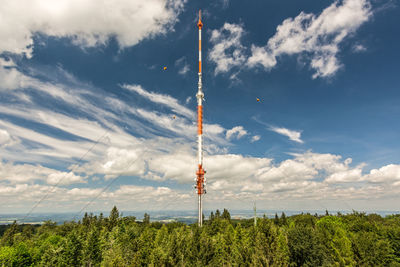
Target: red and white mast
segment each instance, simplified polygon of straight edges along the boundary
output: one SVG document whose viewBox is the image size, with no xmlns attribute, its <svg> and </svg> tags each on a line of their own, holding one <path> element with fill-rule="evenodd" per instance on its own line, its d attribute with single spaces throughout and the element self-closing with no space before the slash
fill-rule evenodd
<svg viewBox="0 0 400 267">
<path fill-rule="evenodd" d="M 202 119 L 203 115 L 202 102 L 204 98 L 204 94 L 202 90 L 202 63 L 201 58 L 202 60 L 201 49 L 201 33 L 203 25 L 201 18 L 201 11 L 199 11 L 199 19 L 197 24 L 199 31 L 199 68 L 198 77 L 199 75 L 198 84 L 198 91 L 196 95 L 198 106 L 197 110 L 198 114 L 198 120 L 197 118 L 198 128 L 198 168 L 196 172 L 197 177 L 196 182 L 196 186 L 198 197 L 198 223 L 201 227 L 203 222 L 202 213 L 203 215 L 202 208 L 202 195 L 205 194 L 205 179 L 204 177 L 205 171 L 203 168 L 203 155 L 202 144 L 203 140 L 202 131 Z"/>
</svg>

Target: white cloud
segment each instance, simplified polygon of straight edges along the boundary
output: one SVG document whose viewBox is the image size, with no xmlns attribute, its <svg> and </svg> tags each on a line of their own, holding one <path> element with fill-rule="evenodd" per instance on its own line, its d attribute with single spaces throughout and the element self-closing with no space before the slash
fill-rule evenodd
<svg viewBox="0 0 400 267">
<path fill-rule="evenodd" d="M 277 63 L 276 57 L 270 53 L 267 53 L 264 47 L 260 47 L 253 45 L 251 47 L 251 56 L 248 58 L 246 63 L 248 67 L 252 68 L 258 65 L 262 65 L 266 70 L 268 70 L 274 67 Z"/>
<path fill-rule="evenodd" d="M 354 168 L 356 169 L 352 169 L 334 173 L 327 177 L 325 180 L 328 183 L 338 183 L 353 182 L 357 182 L 361 180 L 362 174 L 362 168 Z"/>
<path fill-rule="evenodd" d="M 342 160 L 339 155 L 325 154 L 308 152 L 300 154 L 292 154 L 293 158 L 274 164 L 272 160 L 267 158 L 246 157 L 241 155 L 229 154 L 205 155 L 204 163 L 208 189 L 207 200 L 210 204 L 215 200 L 232 205 L 248 200 L 279 200 L 279 204 L 288 201 L 304 200 L 317 201 L 321 199 L 335 199 L 339 198 L 344 200 L 363 199 L 369 199 L 372 193 L 377 200 L 386 194 L 392 196 L 400 189 L 394 186 L 400 179 L 398 173 L 399 165 L 388 165 L 362 176 L 363 164 L 350 168 L 351 159 Z M 124 149 L 115 149 L 107 154 L 105 158 L 93 166 L 96 162 L 89 163 L 77 171 L 88 174 L 103 173 L 107 171 L 110 176 L 125 175 L 137 175 L 143 179 L 162 181 L 170 180 L 186 184 L 192 184 L 195 177 L 195 167 L 196 163 L 195 152 L 189 145 L 183 144 L 179 147 L 174 145 L 166 150 L 157 150 L 157 143 L 146 152 L 138 150 L 132 146 Z M 194 196 L 188 191 L 174 192 L 172 188 L 125 185 L 113 191 L 102 193 L 94 205 L 99 205 L 108 200 L 115 204 L 125 203 L 132 208 L 132 204 L 128 205 L 134 195 L 135 201 L 135 207 L 140 207 L 141 203 L 148 203 L 153 197 L 155 205 L 163 205 L 161 201 L 168 202 L 175 198 L 185 202 L 180 207 L 190 207 Z M 57 199 L 58 203 L 70 201 L 76 205 L 76 201 L 87 201 L 100 193 L 100 189 L 92 188 L 81 188 L 67 189 L 58 187 L 53 191 L 63 195 L 62 199 Z M 30 190 L 32 195 L 40 196 L 49 190 L 34 188 L 23 184 L 28 180 L 21 180 L 14 182 L 15 186 L 5 186 L 0 183 L 0 191 L 9 196 Z M 49 181 L 45 168 L 39 179 L 46 180 L 50 184 L 54 184 L 57 180 Z M 29 166 L 24 172 L 39 173 L 42 167 L 35 170 Z M 132 162 L 139 162 L 134 168 L 129 168 Z M 54 195 L 50 194 L 49 201 L 54 200 Z M 57 177 L 68 173 L 58 173 Z M 377 186 L 377 182 L 383 184 Z"/>
<path fill-rule="evenodd" d="M 11 138 L 9 134 L 6 130 L 1 130 L 0 128 L 0 146 L 2 146 L 6 145 L 10 142 Z"/>
<path fill-rule="evenodd" d="M 57 172 L 49 174 L 46 180 L 47 184 L 54 185 L 66 185 L 78 183 L 82 183 L 86 182 L 83 177 L 76 175 L 72 172 Z"/>
<path fill-rule="evenodd" d="M 215 74 L 227 72 L 234 67 L 245 65 L 249 68 L 260 66 L 267 70 L 276 66 L 279 57 L 283 55 L 301 55 L 305 58 L 309 58 L 311 68 L 315 70 L 312 78 L 333 76 L 342 66 L 337 57 L 341 50 L 340 45 L 344 40 L 356 32 L 360 26 L 369 20 L 372 16 L 371 7 L 368 0 L 345 0 L 342 2 L 336 1 L 322 11 L 320 15 L 309 14 L 302 12 L 294 18 L 285 19 L 277 28 L 276 33 L 270 38 L 265 46 L 258 46 L 252 43 L 250 56 L 246 53 L 248 49 L 241 44 L 241 40 L 244 30 L 242 25 L 232 24 L 226 23 L 221 29 L 212 31 L 212 35 L 210 40 L 213 45 L 209 53 L 209 59 L 217 64 Z M 361 45 L 356 48 L 362 49 Z"/>
<path fill-rule="evenodd" d="M 9 185 L 0 184 L 0 200 L 2 203 L 2 212 L 15 212 L 17 207 L 21 212 L 26 212 L 27 206 L 34 203 L 41 197 L 46 194 L 47 198 L 39 205 L 37 211 L 47 212 L 64 210 L 62 211 L 77 212 L 76 206 L 80 208 L 97 197 L 96 201 L 86 208 L 89 210 L 96 210 L 109 211 L 115 204 L 120 209 L 131 210 L 133 205 L 146 211 L 161 209 L 176 209 L 178 203 L 180 210 L 184 204 L 187 208 L 191 203 L 191 195 L 184 191 L 175 190 L 168 187 L 141 186 L 135 185 L 123 185 L 113 190 L 107 190 L 103 192 L 103 188 L 74 188 L 70 189 L 50 186 L 25 184 Z"/>
<path fill-rule="evenodd" d="M 250 157 L 246 157 L 242 155 L 232 154 L 221 155 L 207 156 L 204 160 L 205 164 L 204 164 L 207 171 L 207 178 L 209 182 L 213 181 L 217 181 L 221 179 L 231 180 L 243 180 L 256 177 L 262 174 L 265 170 L 270 168 L 271 159 L 265 158 Z"/>
<path fill-rule="evenodd" d="M 288 159 L 280 163 L 278 166 L 274 166 L 267 170 L 263 173 L 259 175 L 258 179 L 265 181 L 274 182 L 272 181 L 279 182 L 284 182 L 296 180 L 308 180 L 314 178 L 318 174 L 318 170 L 313 166 L 304 163 L 297 160 Z"/>
<path fill-rule="evenodd" d="M 359 53 L 364 52 L 368 49 L 366 47 L 361 44 L 356 44 L 353 46 L 353 50 L 355 53 Z"/>
<path fill-rule="evenodd" d="M 0 148 L 3 148 L 15 145 L 15 144 L 19 143 L 19 141 L 18 139 L 11 136 L 10 135 L 7 130 L 0 129 Z"/>
<path fill-rule="evenodd" d="M 55 98 L 79 113 L 81 117 L 48 109 L 35 102 L 20 99 L 11 105 L 6 103 L 1 105 L 0 113 L 30 121 L 32 125 L 36 123 L 73 135 L 73 139 L 50 136 L 48 132 L 0 119 L 0 145 L 9 144 L 11 138 L 21 142 L 1 147 L 1 155 L 5 161 L 0 164 L 0 199 L 5 205 L 25 210 L 27 204 L 43 196 L 59 179 L 63 179 L 49 196 L 47 208 L 63 207 L 74 210 L 101 192 L 101 188 L 65 188 L 66 184 L 85 183 L 89 177 L 98 176 L 115 177 L 119 175 L 138 176 L 142 179 L 183 183 L 189 188 L 195 178 L 196 154 L 194 112 L 180 104 L 175 97 L 147 91 L 141 87 L 136 87 L 133 91 L 153 103 L 152 109 L 131 105 L 128 99 L 117 99 L 103 93 L 99 98 L 82 83 L 63 84 L 48 77 L 51 82 L 42 82 L 31 76 L 26 76 L 25 84 L 30 90 L 42 93 L 50 99 Z M 312 153 L 291 154 L 292 158 L 276 163 L 270 158 L 232 154 L 226 149 L 228 134 L 230 139 L 239 138 L 248 133 L 240 126 L 228 130 L 217 124 L 205 124 L 206 150 L 204 159 L 208 189 L 207 200 L 218 199 L 222 202 L 234 198 L 230 205 L 242 204 L 244 199 L 295 201 L 302 199 L 316 200 L 325 198 L 368 199 L 372 193 L 378 199 L 386 192 L 391 196 L 399 192 L 398 165 L 383 166 L 366 174 L 361 173 L 365 165 L 351 167 L 352 159 L 342 159 L 340 155 Z M 175 197 L 180 205 L 191 208 L 193 197 L 190 189 L 179 191 L 164 187 L 144 187 L 129 185 L 102 193 L 94 205 L 103 210 L 107 202 L 128 207 L 161 207 Z M 68 171 L 62 171 L 47 167 L 41 163 L 57 159 L 60 169 L 64 170 L 89 150 L 100 137 L 108 132 L 85 158 L 82 166 L 70 166 Z M 24 91 L 19 85 L 6 94 L 15 96 Z M 135 121 L 137 117 L 148 122 L 144 126 Z M 162 113 L 155 110 L 160 106 L 168 110 Z M 179 114 L 175 120 L 168 114 L 172 112 Z M 42 180 L 46 185 L 31 184 Z M 10 160 L 28 162 L 15 164 Z M 291 137 L 301 141 L 301 135 Z M 98 105 L 93 105 L 88 96 Z M 142 137 L 136 137 L 138 130 Z"/>
<path fill-rule="evenodd" d="M 241 66 L 245 63 L 246 59 L 244 52 L 244 48 L 241 44 L 241 39 L 244 33 L 242 26 L 240 25 L 225 23 L 221 29 L 212 31 L 210 41 L 213 46 L 209 52 L 208 59 L 216 64 L 215 73 L 216 74 L 228 72 L 231 68 Z"/>
<path fill-rule="evenodd" d="M 13 61 L 12 60 L 6 61 L 2 58 L 0 58 L 0 80 L 2 81 L 0 84 L 0 91 L 7 90 L 13 90 L 17 88 L 23 87 L 25 82 L 29 79 L 28 78 L 17 70 L 15 65 Z"/>
<path fill-rule="evenodd" d="M 236 126 L 231 129 L 226 131 L 226 137 L 229 141 L 230 140 L 234 138 L 237 139 L 239 139 L 248 133 L 247 132 L 242 126 Z"/>
<path fill-rule="evenodd" d="M 286 128 L 274 127 L 269 127 L 270 130 L 282 135 L 286 136 L 291 140 L 300 143 L 305 143 L 300 139 L 301 137 L 301 133 L 300 131 L 290 130 Z"/>
<path fill-rule="evenodd" d="M 363 179 L 370 182 L 375 183 L 387 183 L 395 181 L 400 181 L 400 165 L 390 164 L 377 169 L 372 169 L 369 174 L 364 176 Z"/>
<path fill-rule="evenodd" d="M 143 159 L 143 154 L 144 152 L 139 149 L 124 149 L 112 147 L 107 150 L 107 155 L 100 166 L 94 165 L 99 168 L 92 170 L 95 173 L 103 174 L 107 177 L 115 177 L 119 175 L 129 175 L 138 176 L 144 174 L 145 167 Z"/>
<path fill-rule="evenodd" d="M 137 0 L 133 1 L 123 0 L 117 0 L 112 2 L 92 0 L 15 0 L 2 4 L 0 11 L 0 17 L 2 17 L 2 23 L 0 27 L 0 54 L 5 51 L 18 54 L 25 53 L 29 58 L 32 54 L 34 42 L 33 38 L 34 34 L 41 33 L 50 36 L 71 38 L 75 44 L 85 47 L 103 44 L 111 37 L 115 37 L 121 47 L 132 46 L 144 39 L 165 33 L 176 23 L 178 14 L 183 10 L 184 0 Z"/>
<path fill-rule="evenodd" d="M 347 158 L 342 163 L 342 158 L 340 155 L 336 155 L 327 153 L 323 154 L 317 153 L 313 153 L 309 151 L 301 154 L 295 153 L 290 154 L 295 157 L 296 161 L 303 163 L 308 166 L 310 166 L 318 170 L 324 170 L 329 173 L 341 172 L 346 170 L 350 167 L 348 165 L 352 162 L 352 158 Z"/>
<path fill-rule="evenodd" d="M 258 135 L 254 135 L 256 136 L 252 136 L 251 140 L 249 141 L 253 143 L 254 142 L 256 142 L 260 140 L 262 138 Z"/>
<path fill-rule="evenodd" d="M 10 162 L 6 163 L 0 161 L 0 181 L 7 181 L 13 184 L 26 183 L 24 182 L 39 180 L 45 181 L 48 184 L 56 184 L 65 185 L 77 183 L 82 183 L 86 182 L 84 178 L 75 174 L 71 172 L 64 172 L 49 168 L 40 165 L 24 164 L 14 164 Z"/>
<path fill-rule="evenodd" d="M 177 72 L 181 75 L 185 75 L 190 69 L 189 65 L 187 64 L 186 64 Z"/>
<path fill-rule="evenodd" d="M 187 64 L 186 59 L 185 57 L 183 57 L 179 58 L 179 59 L 175 61 L 175 67 L 176 65 L 179 69 L 178 73 L 181 75 L 185 75 L 190 69 L 189 64 Z"/>
<path fill-rule="evenodd" d="M 303 53 L 307 53 L 311 54 L 311 67 L 317 71 L 312 78 L 323 77 L 329 77 L 336 73 L 341 66 L 336 56 L 340 51 L 340 43 L 347 37 L 353 33 L 372 16 L 371 8 L 368 0 L 345 0 L 341 3 L 336 1 L 328 7 L 323 10 L 318 16 L 301 12 L 297 17 L 284 20 L 282 24 L 277 27 L 277 31 L 275 35 L 271 37 L 265 47 L 252 46 L 252 54 L 247 63 L 250 67 L 260 64 L 267 69 L 275 66 L 277 57 L 285 54 L 290 55 Z"/>
<path fill-rule="evenodd" d="M 170 96 L 147 91 L 143 89 L 140 85 L 123 85 L 122 87 L 126 89 L 134 92 L 142 96 L 155 103 L 161 104 L 170 108 L 175 112 L 188 118 L 193 118 L 196 116 L 195 115 L 193 111 L 178 103 L 177 99 Z"/>
</svg>

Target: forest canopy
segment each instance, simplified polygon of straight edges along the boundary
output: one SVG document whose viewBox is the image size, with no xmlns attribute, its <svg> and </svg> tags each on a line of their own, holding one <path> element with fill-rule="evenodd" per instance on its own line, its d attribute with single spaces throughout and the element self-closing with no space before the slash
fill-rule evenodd
<svg viewBox="0 0 400 267">
<path fill-rule="evenodd" d="M 376 214 L 368 214 L 355 212 L 345 215 L 340 214 L 322 216 L 307 214 L 287 216 L 283 213 L 272 219 L 266 217 L 258 218 L 255 226 L 253 220 L 232 220 L 228 210 L 222 212 L 218 210 L 205 220 L 203 227 L 199 227 L 195 224 L 189 225 L 177 222 L 169 223 L 151 222 L 150 215 L 145 214 L 143 221 L 138 221 L 133 216 L 123 217 L 115 206 L 108 217 L 87 214 L 78 222 L 66 222 L 61 225 L 48 221 L 41 225 L 20 225 L 16 223 L 9 225 L 4 233 L 0 232 L 0 266 L 135 266 L 142 265 L 165 266 L 338 266 L 400 266 L 400 214 L 383 217 Z"/>
</svg>

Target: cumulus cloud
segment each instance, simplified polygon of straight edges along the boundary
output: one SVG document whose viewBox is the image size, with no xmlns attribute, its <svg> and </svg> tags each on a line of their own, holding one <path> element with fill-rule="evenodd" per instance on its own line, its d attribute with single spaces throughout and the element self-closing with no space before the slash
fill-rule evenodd
<svg viewBox="0 0 400 267">
<path fill-rule="evenodd" d="M 77 183 L 82 183 L 86 182 L 85 178 L 77 175 L 71 172 L 64 172 L 49 168 L 40 165 L 26 164 L 15 164 L 10 162 L 6 163 L 0 161 L 0 181 L 7 181 L 12 184 L 25 183 L 25 182 L 39 180 L 47 182 L 47 184 L 52 184 L 67 185 Z"/>
<path fill-rule="evenodd" d="M 2 203 L 2 210 L 5 212 L 15 212 L 18 207 L 22 212 L 26 210 L 26 205 L 33 203 L 39 198 L 46 194 L 47 197 L 38 208 L 38 211 L 46 212 L 64 210 L 62 211 L 76 212 L 76 207 L 84 205 L 96 197 L 96 201 L 86 208 L 89 210 L 110 210 L 114 205 L 118 205 L 119 209 L 132 210 L 132 199 L 134 199 L 135 207 L 147 210 L 168 209 L 176 209 L 178 203 L 180 209 L 183 204 L 187 206 L 191 204 L 191 196 L 186 192 L 180 191 L 167 187 L 128 185 L 122 185 L 113 190 L 103 191 L 103 188 L 66 188 L 24 183 L 25 184 L 9 185 L 0 184 L 0 200 Z"/>
<path fill-rule="evenodd" d="M 390 164 L 377 169 L 372 169 L 369 174 L 363 177 L 364 180 L 374 183 L 384 183 L 396 181 L 400 181 L 400 165 Z"/>
<path fill-rule="evenodd" d="M 312 78 L 333 76 L 341 66 L 336 56 L 340 51 L 340 44 L 346 38 L 353 33 L 372 16 L 371 7 L 367 0 L 344 0 L 342 4 L 336 1 L 324 10 L 318 15 L 301 12 L 297 17 L 284 20 L 282 24 L 277 27 L 277 31 L 275 35 L 269 39 L 265 47 L 252 46 L 252 54 L 247 63 L 251 67 L 259 64 L 268 70 L 276 64 L 276 58 L 282 55 L 291 55 L 303 53 L 309 53 L 311 56 L 311 66 L 316 72 Z"/>
<path fill-rule="evenodd" d="M 338 183 L 353 182 L 357 182 L 361 180 L 362 174 L 362 168 L 354 168 L 356 169 L 352 169 L 334 173 L 327 177 L 325 181 L 328 183 Z"/>
<path fill-rule="evenodd" d="M 241 39 L 244 33 L 243 27 L 240 25 L 225 23 L 221 29 L 212 31 L 210 41 L 213 46 L 209 52 L 208 59 L 216 64 L 215 73 L 216 74 L 228 72 L 231 68 L 240 66 L 244 64 L 246 60 L 246 57 L 244 53 L 245 49 L 241 43 Z"/>
<path fill-rule="evenodd" d="M 239 139 L 248 133 L 247 132 L 243 127 L 244 126 L 236 126 L 231 129 L 226 131 L 226 137 L 228 140 L 232 140 L 233 138 L 238 139 Z"/>
<path fill-rule="evenodd" d="M 288 137 L 289 139 L 298 143 L 304 143 L 303 140 L 299 139 L 301 138 L 301 133 L 300 131 L 290 130 L 286 128 L 276 127 L 270 127 L 269 129 L 277 133 Z"/>
<path fill-rule="evenodd" d="M 0 37 L 2 41 L 0 45 L 0 54 L 5 51 L 17 54 L 25 54 L 31 57 L 34 43 L 33 38 L 37 32 L 48 36 L 72 38 L 73 43 L 85 47 L 94 46 L 100 44 L 105 44 L 110 37 L 115 37 L 121 47 L 133 46 L 145 38 L 149 38 L 165 32 L 173 26 L 177 20 L 177 15 L 183 10 L 184 0 L 138 0 L 134 1 L 118 0 L 113 2 L 90 0 L 61 0 L 57 1 L 47 0 L 15 0 L 3 4 L 0 9 L 0 16 L 3 22 L 0 28 Z"/>
<path fill-rule="evenodd" d="M 368 0 L 345 0 L 342 2 L 336 1 L 326 8 L 319 14 L 306 13 L 302 12 L 294 18 L 285 19 L 277 28 L 275 34 L 270 38 L 265 46 L 251 45 L 250 54 L 247 49 L 241 44 L 241 40 L 244 30 L 241 25 L 226 23 L 221 29 L 213 31 L 211 41 L 213 45 L 210 51 L 209 59 L 216 64 L 215 74 L 227 72 L 233 67 L 245 65 L 249 68 L 254 68 L 260 66 L 266 70 L 269 70 L 277 65 L 279 57 L 283 55 L 299 55 L 310 60 L 310 67 L 315 70 L 312 78 L 323 77 L 331 77 L 340 69 L 342 65 L 338 59 L 338 55 L 341 49 L 340 45 L 347 38 L 353 34 L 366 22 L 372 17 L 371 5 Z M 359 52 L 364 48 L 360 46 L 356 46 Z"/>
<path fill-rule="evenodd" d="M 117 176 L 124 175 L 138 176 L 144 174 L 145 167 L 143 151 L 139 149 L 129 148 L 131 149 L 112 147 L 108 148 L 104 159 L 97 161 L 92 162 L 85 165 L 79 170 L 84 170 L 91 174 L 100 174 L 105 175 L 106 178 L 113 178 Z"/>
</svg>

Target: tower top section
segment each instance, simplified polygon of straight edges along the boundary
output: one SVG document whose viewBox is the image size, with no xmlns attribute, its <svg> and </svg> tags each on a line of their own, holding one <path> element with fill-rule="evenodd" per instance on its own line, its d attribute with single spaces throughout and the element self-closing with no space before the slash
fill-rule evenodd
<svg viewBox="0 0 400 267">
<path fill-rule="evenodd" d="M 202 21 L 201 20 L 201 10 L 199 10 L 199 19 L 197 25 L 199 29 L 202 29 L 203 25 Z"/>
</svg>

